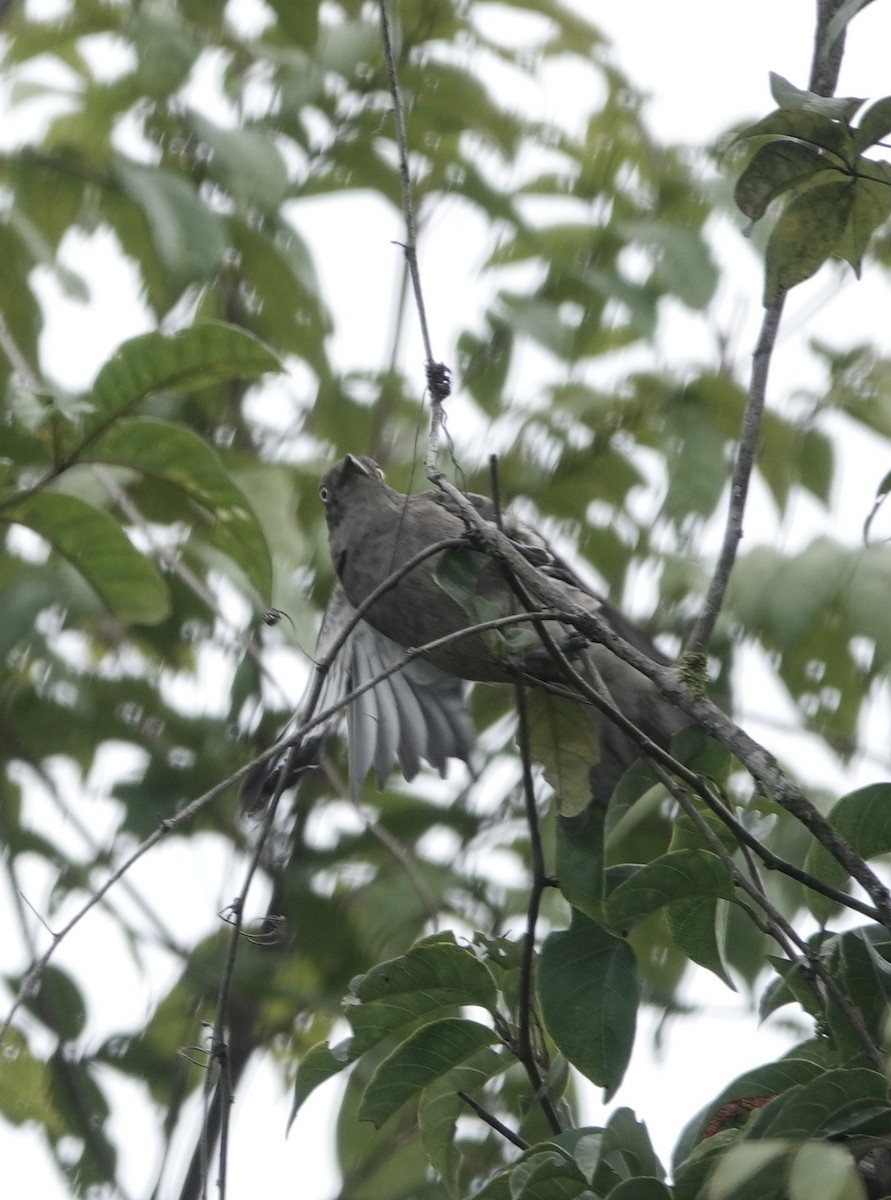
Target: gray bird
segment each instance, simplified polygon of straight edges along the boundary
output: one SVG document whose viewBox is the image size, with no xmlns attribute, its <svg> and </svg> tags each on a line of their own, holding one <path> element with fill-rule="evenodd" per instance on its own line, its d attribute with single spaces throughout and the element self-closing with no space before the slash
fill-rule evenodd
<svg viewBox="0 0 891 1200">
<path fill-rule="evenodd" d="M 456 638 L 415 658 L 346 705 L 351 793 L 353 797 L 373 764 L 379 788 L 397 761 L 407 780 L 416 774 L 423 758 L 444 774 L 448 758 L 471 761 L 472 730 L 465 703 L 466 681 L 513 681 L 518 670 L 533 684 L 566 683 L 565 674 L 536 634 L 502 640 L 481 632 Z M 448 497 L 439 490 L 408 496 L 391 489 L 373 459 L 349 455 L 324 474 L 319 489 L 328 527 L 330 551 L 338 580 L 319 633 L 316 658 L 322 664 L 358 606 L 414 557 L 440 541 L 472 543 L 466 524 Z M 426 558 L 383 591 L 354 626 L 321 683 L 321 692 L 312 712 L 304 701 L 295 718 L 297 728 L 315 714 L 339 706 L 346 695 L 399 665 L 408 649 L 423 646 L 480 623 L 436 579 L 443 551 Z M 649 679 L 602 645 L 586 641 L 557 621 L 545 623 L 552 640 L 566 649 L 576 668 L 627 718 L 663 747 L 687 719 L 660 695 Z M 661 665 L 669 661 L 638 628 L 605 600 L 591 592 L 536 533 L 507 514 L 500 526 L 530 565 L 558 583 L 568 605 L 579 605 L 598 612 L 618 635 Z M 636 744 L 599 710 L 587 705 L 600 759 L 590 774 L 592 795 L 605 804 L 624 771 L 640 757 Z M 475 592 L 488 615 L 510 615 L 526 611 L 499 564 L 484 560 L 475 581 Z M 249 773 L 241 792 L 246 808 L 255 809 L 274 791 L 284 754 Z M 330 720 L 290 756 L 288 787 L 314 760 Z M 486 497 L 466 497 L 484 520 L 495 521 L 495 506 Z"/>
<path fill-rule="evenodd" d="M 326 472 L 318 490 L 325 510 L 332 561 L 348 602 L 357 607 L 395 572 L 424 550 L 439 541 L 467 539 L 467 527 L 440 490 L 408 496 L 390 489 L 373 459 L 349 455 Z M 366 623 L 393 647 L 419 647 L 475 625 L 466 608 L 443 589 L 435 576 L 443 555 L 439 552 L 416 566 L 383 592 L 364 614 Z M 576 664 L 628 719 L 663 746 L 688 720 L 660 695 L 649 679 L 600 644 L 586 643 L 579 649 L 577 634 L 556 622 L 547 623 L 554 640 L 568 648 Z M 518 655 L 510 649 L 512 641 L 500 642 L 483 633 L 472 633 L 429 651 L 423 658 L 448 678 L 490 682 L 514 679 L 518 668 L 532 681 L 565 683 L 564 674 L 546 648 L 536 640 Z M 598 611 L 619 635 L 663 665 L 668 661 L 646 637 L 603 599 L 591 593 L 534 533 L 514 521 L 505 523 L 505 530 L 530 563 L 560 583 L 567 603 Z M 590 707 L 601 759 L 592 776 L 593 793 L 605 801 L 623 772 L 640 756 L 636 745 L 605 716 Z M 491 559 L 482 566 L 476 581 L 476 592 L 493 616 L 524 611 L 501 566 Z M 380 754 L 379 768 L 392 755 L 389 748 L 406 737 L 379 721 L 378 738 L 386 738 L 387 751 Z M 494 518 L 494 506 L 483 497 L 469 498 L 484 519 Z M 370 761 L 368 749 L 358 766 Z"/>
</svg>

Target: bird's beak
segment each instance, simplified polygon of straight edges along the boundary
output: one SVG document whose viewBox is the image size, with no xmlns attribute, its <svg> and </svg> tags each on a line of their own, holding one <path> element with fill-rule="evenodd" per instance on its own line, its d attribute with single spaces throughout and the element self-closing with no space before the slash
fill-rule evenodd
<svg viewBox="0 0 891 1200">
<path fill-rule="evenodd" d="M 370 476 L 371 472 L 367 464 L 360 458 L 352 454 L 348 454 L 344 461 L 344 467 L 349 466 L 365 476 Z"/>
</svg>

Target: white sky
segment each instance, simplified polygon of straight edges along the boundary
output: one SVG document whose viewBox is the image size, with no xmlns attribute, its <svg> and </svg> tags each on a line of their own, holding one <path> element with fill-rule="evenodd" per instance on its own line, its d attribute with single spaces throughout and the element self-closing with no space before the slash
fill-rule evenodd
<svg viewBox="0 0 891 1200">
<path fill-rule="evenodd" d="M 810 53 L 814 0 L 751 0 L 734 4 L 705 0 L 613 0 L 609 3 L 576 3 L 615 40 L 615 60 L 638 86 L 652 95 L 648 120 L 659 136 L 695 145 L 715 136 L 733 121 L 769 110 L 768 71 L 774 70 L 805 87 Z M 776 1055 L 785 1043 L 781 1032 L 758 1028 L 738 999 L 703 975 L 694 988 L 708 1014 L 668 1025 L 662 1057 L 647 1051 L 653 1023 L 645 1013 L 634 1063 L 616 1100 L 644 1118 L 665 1161 L 682 1124 L 740 1070 Z M 286 1142 L 283 1133 L 291 1097 L 282 1095 L 271 1071 L 260 1063 L 243 1082 L 235 1107 L 229 1195 L 237 1199 L 262 1191 L 266 1200 L 290 1199 L 297 1189 L 303 1200 L 326 1200 L 336 1189 L 329 1135 L 337 1089 L 327 1085 L 310 1099 Z M 389 297 L 380 297 L 380 279 L 396 279 L 400 265 L 391 241 L 400 236 L 398 217 L 385 211 L 364 211 L 361 221 L 337 221 L 337 237 L 331 237 L 332 208 L 329 202 L 301 217 L 301 228 L 317 252 L 328 291 L 339 296 L 340 342 L 356 341 L 360 361 L 366 344 L 384 346 L 389 329 Z M 823 274 L 794 298 L 772 377 L 772 397 L 794 389 L 807 367 L 801 355 L 801 340 L 818 332 L 836 342 L 887 337 L 888 291 L 878 274 L 867 270 L 860 285 Z M 121 301 L 133 289 L 126 267 L 109 261 L 92 281 L 95 297 L 92 306 L 62 305 L 45 341 L 46 362 L 65 361 L 67 382 L 86 384 L 99 364 L 119 341 L 147 327 L 138 307 Z M 852 23 L 839 92 L 877 98 L 888 91 L 887 49 L 891 44 L 891 7 L 878 1 Z M 476 287 L 472 265 L 481 248 L 470 225 L 461 230 L 462 253 L 454 254 L 455 241 L 440 263 L 422 243 L 420 260 L 433 268 L 439 285 L 430 318 L 434 332 L 445 344 Z M 735 270 L 726 284 L 718 312 L 735 332 L 738 362 L 749 356 L 760 311 L 760 280 L 747 248 L 728 237 L 725 244 Z M 0 1157 L 10 1194 L 31 1194 L 54 1200 L 66 1195 L 48 1168 L 41 1144 L 27 1132 L 0 1127 Z M 231 865 L 192 847 L 167 859 L 168 878 L 196 877 L 201 930 L 232 893 Z M 125 1172 L 133 1194 L 141 1196 L 140 1181 L 152 1177 L 153 1145 L 130 1125 L 132 1109 L 127 1104 L 114 1130 L 130 1148 Z M 109 962 L 127 956 L 109 923 L 94 915 L 67 949 L 72 962 L 103 937 Z M 680 359 L 712 354 L 711 333 L 694 318 L 679 318 L 672 328 Z M 884 468 L 879 465 L 875 479 L 863 471 L 849 470 L 841 487 L 856 512 L 868 503 Z M 555 115 L 574 103 L 571 88 L 556 78 L 540 99 Z M 168 921 L 182 929 L 182 896 L 170 889 Z M 111 993 L 97 1024 L 114 1027 L 115 995 Z M 782 536 L 795 542 L 802 530 L 786 527 Z M 336 283 L 345 276 L 351 281 L 347 295 Z M 593 1103 L 586 1119 L 601 1119 Z"/>
</svg>

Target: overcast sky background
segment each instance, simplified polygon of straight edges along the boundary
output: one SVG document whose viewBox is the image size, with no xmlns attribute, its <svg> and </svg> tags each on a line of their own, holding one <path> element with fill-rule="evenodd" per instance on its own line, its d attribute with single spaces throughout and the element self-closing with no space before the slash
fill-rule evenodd
<svg viewBox="0 0 891 1200">
<path fill-rule="evenodd" d="M 712 140 L 734 121 L 762 116 L 771 106 L 767 72 L 775 70 L 800 86 L 806 86 L 813 25 L 813 0 L 750 0 L 734 4 L 703 0 L 625 0 L 609 3 L 578 0 L 578 6 L 615 42 L 614 61 L 650 96 L 648 122 L 660 138 L 696 145 Z M 647 1125 L 665 1161 L 682 1124 L 745 1067 L 772 1058 L 788 1043 L 780 1027 L 759 1028 L 742 1003 L 704 973 L 697 972 L 693 990 L 708 1014 L 670 1023 L 660 1055 L 648 1050 L 654 1031 L 649 1014 L 643 1016 L 635 1059 L 615 1103 L 631 1106 Z M 283 1134 L 291 1097 L 282 1095 L 272 1072 L 259 1063 L 241 1084 L 235 1108 L 229 1187 L 235 1200 L 262 1190 L 265 1200 L 301 1195 L 301 1200 L 327 1200 L 337 1188 L 329 1142 L 338 1085 L 326 1085 L 310 1099 L 286 1141 Z M 391 242 L 402 234 L 398 215 L 374 203 L 345 220 L 335 202 L 324 201 L 301 210 L 301 230 L 317 255 L 327 295 L 336 297 L 340 356 L 373 363 L 375 346 L 385 351 L 392 300 L 401 265 Z M 89 268 L 94 298 L 88 307 L 64 301 L 47 281 L 42 286 L 54 313 L 44 341 L 45 363 L 69 386 L 84 386 L 118 342 L 147 328 L 147 319 L 135 299 L 129 268 L 92 248 L 71 263 Z M 816 333 L 839 345 L 870 338 L 888 345 L 889 290 L 878 272 L 867 266 L 862 282 L 826 270 L 792 297 L 771 379 L 771 397 L 786 395 L 803 382 L 815 383 L 801 344 Z M 472 219 L 458 216 L 449 236 L 420 245 L 421 264 L 438 283 L 430 299 L 434 345 L 445 344 L 476 294 L 475 265 L 483 246 Z M 231 864 L 192 843 L 166 846 L 165 873 L 169 879 L 194 881 L 187 904 L 177 889 L 158 897 L 148 864 L 133 877 L 167 908 L 166 917 L 188 940 L 188 910 L 196 912 L 197 933 L 231 894 Z M 851 24 L 839 93 L 877 98 L 891 91 L 886 52 L 891 44 L 891 3 L 878 0 Z M 748 361 L 760 315 L 760 274 L 747 245 L 730 230 L 721 236 L 721 252 L 734 267 L 716 307 L 720 325 L 731 332 L 737 362 Z M 66 1196 L 49 1167 L 40 1141 L 25 1131 L 0 1129 L 0 1157 L 9 1194 L 32 1194 L 51 1200 Z M 156 1147 L 141 1134 L 139 1110 L 131 1099 L 115 1111 L 119 1127 L 111 1130 L 132 1148 L 125 1175 L 135 1195 L 152 1175 Z M 664 360 L 714 359 L 714 327 L 677 313 L 657 353 Z M 71 939 L 62 960 L 82 965 L 85 954 L 101 952 L 109 965 L 120 948 L 110 924 L 94 913 Z M 868 505 L 886 466 L 864 471 L 856 446 L 843 482 L 842 525 Z M 535 97 L 540 117 L 567 120 L 576 108 L 572 72 L 551 71 Z M 817 516 L 805 509 L 779 533 L 784 545 L 812 537 Z M 98 999 L 97 1025 L 115 1022 L 114 995 Z M 874 764 L 860 763 L 855 783 L 877 779 Z M 584 1118 L 595 1124 L 604 1118 L 593 1096 Z M 3 119 L 4 143 L 16 134 Z M 746 535 L 759 535 L 750 517 Z"/>
</svg>

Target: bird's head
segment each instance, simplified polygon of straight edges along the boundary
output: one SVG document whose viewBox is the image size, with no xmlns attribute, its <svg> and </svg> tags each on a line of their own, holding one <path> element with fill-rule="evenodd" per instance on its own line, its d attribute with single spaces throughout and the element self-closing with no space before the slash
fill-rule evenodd
<svg viewBox="0 0 891 1200">
<path fill-rule="evenodd" d="M 320 482 L 319 495 L 323 505 L 329 530 L 336 528 L 350 504 L 355 503 L 385 487 L 383 471 L 371 457 L 350 455 L 340 460 L 324 474 Z"/>
</svg>

